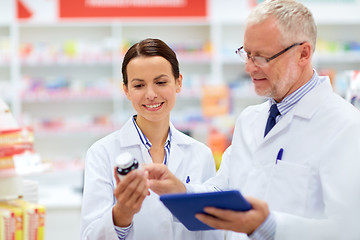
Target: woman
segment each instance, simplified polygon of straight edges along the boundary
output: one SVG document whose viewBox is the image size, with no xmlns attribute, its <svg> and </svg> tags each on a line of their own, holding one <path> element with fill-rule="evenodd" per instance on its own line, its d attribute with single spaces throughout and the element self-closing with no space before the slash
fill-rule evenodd
<svg viewBox="0 0 360 240">
<path fill-rule="evenodd" d="M 115 170 L 115 159 L 120 153 L 128 152 L 141 163 L 163 163 L 183 182 L 200 183 L 215 175 L 215 163 L 210 149 L 203 144 L 187 136 L 174 128 L 170 121 L 170 112 L 176 103 L 176 94 L 181 91 L 182 83 L 182 78 L 175 53 L 163 42 L 157 39 L 146 39 L 130 47 L 124 58 L 122 68 L 124 92 L 137 113 L 128 120 L 121 129 L 96 142 L 88 151 L 86 159 L 82 216 L 81 239 L 136 239 L 141 240 L 162 239 L 166 240 L 177 239 L 181 240 L 186 239 L 223 239 L 223 233 L 217 230 L 193 232 L 189 231 L 179 222 L 172 215 L 161 202 L 158 195 L 150 191 L 147 180 L 147 172 L 141 170 L 134 170 L 128 174 L 120 181 Z"/>
</svg>

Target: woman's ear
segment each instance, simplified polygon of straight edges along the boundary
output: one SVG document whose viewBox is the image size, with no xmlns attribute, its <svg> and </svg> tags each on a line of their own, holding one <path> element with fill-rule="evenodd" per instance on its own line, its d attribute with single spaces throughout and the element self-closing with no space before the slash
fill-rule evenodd
<svg viewBox="0 0 360 240">
<path fill-rule="evenodd" d="M 126 83 L 123 83 L 123 88 L 124 92 L 126 95 L 126 97 L 130 100 L 129 96 L 130 97 L 129 95 L 128 88 L 125 84 Z"/>
<path fill-rule="evenodd" d="M 179 76 L 180 77 L 176 79 L 176 93 L 180 93 L 182 88 L 182 83 L 183 77 L 181 73 Z"/>
</svg>

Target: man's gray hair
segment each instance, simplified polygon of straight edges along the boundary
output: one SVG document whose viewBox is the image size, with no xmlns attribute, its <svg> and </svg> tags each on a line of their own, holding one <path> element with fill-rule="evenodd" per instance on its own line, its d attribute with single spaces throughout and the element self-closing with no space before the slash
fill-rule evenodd
<svg viewBox="0 0 360 240">
<path fill-rule="evenodd" d="M 311 44 L 313 51 L 315 51 L 317 34 L 317 28 L 312 14 L 309 9 L 302 4 L 293 0 L 266 0 L 266 1 L 258 5 L 254 8 L 250 14 L 247 19 L 247 24 L 256 24 L 261 22 L 265 20 L 269 17 L 274 17 L 277 21 L 279 30 L 282 35 L 285 47 L 294 43 L 307 41 Z"/>
</svg>

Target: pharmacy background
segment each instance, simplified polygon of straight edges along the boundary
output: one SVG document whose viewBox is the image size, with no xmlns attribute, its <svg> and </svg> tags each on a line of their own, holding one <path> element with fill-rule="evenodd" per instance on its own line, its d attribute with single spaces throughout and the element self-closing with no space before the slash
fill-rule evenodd
<svg viewBox="0 0 360 240">
<path fill-rule="evenodd" d="M 85 155 L 88 148 L 96 141 L 120 128 L 135 111 L 123 92 L 121 66 L 125 52 L 132 44 L 148 37 L 159 38 L 168 44 L 177 54 L 183 79 L 183 86 L 171 115 L 171 121 L 176 128 L 210 147 L 218 169 L 225 149 L 230 145 L 236 119 L 242 110 L 247 106 L 264 102 L 265 98 L 256 95 L 250 78 L 245 71 L 245 65 L 234 52 L 242 45 L 245 28 L 245 18 L 253 7 L 261 1 L 253 0 L 180 0 L 158 1 L 66 0 L 0 0 L 0 240 L 41 240 L 80 239 L 80 219 Z M 313 13 L 318 29 L 318 39 L 313 63 L 319 75 L 329 75 L 333 90 L 360 110 L 360 0 L 301 0 Z"/>
</svg>

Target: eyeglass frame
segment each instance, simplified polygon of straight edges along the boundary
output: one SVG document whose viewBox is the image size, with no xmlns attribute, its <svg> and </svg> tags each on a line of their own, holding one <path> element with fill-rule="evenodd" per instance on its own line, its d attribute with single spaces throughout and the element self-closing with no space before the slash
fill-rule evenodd
<svg viewBox="0 0 360 240">
<path fill-rule="evenodd" d="M 241 59 L 245 62 L 250 59 L 251 59 L 256 66 L 258 66 L 259 65 L 255 64 L 254 58 L 256 57 L 260 57 L 266 60 L 266 64 L 267 63 L 283 54 L 292 48 L 296 46 L 304 44 L 306 42 L 303 42 L 299 43 L 295 43 L 279 52 L 272 56 L 268 58 L 267 58 L 263 56 L 249 56 L 246 51 L 245 51 L 243 46 L 242 46 L 235 51 L 236 54 L 240 56 Z M 239 54 L 244 53 L 246 54 L 246 58 L 245 59 Z M 244 51 L 241 51 L 242 50 Z"/>
</svg>

